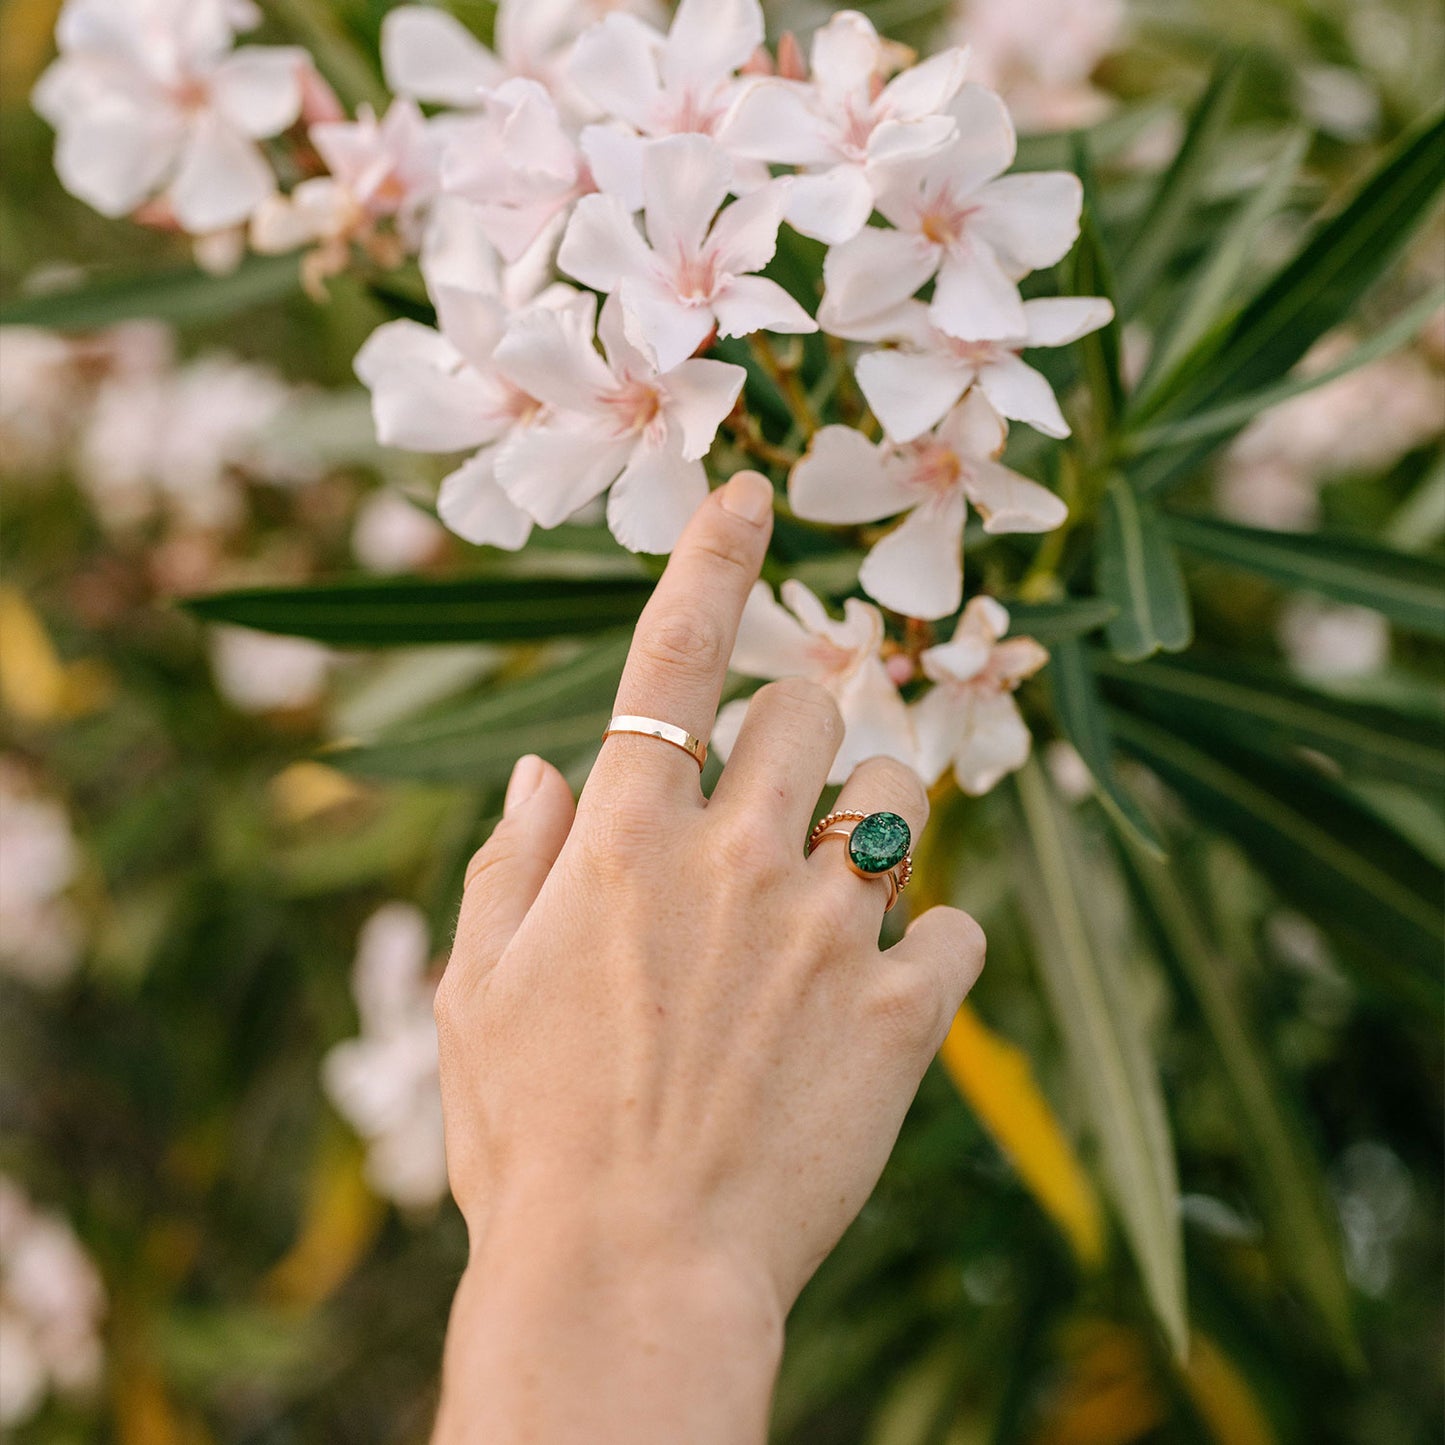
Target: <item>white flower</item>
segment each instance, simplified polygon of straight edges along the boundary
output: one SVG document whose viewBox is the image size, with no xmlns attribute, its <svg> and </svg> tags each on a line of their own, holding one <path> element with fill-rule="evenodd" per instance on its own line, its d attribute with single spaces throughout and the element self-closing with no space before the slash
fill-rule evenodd
<svg viewBox="0 0 1445 1445">
<path fill-rule="evenodd" d="M 916 747 L 908 711 L 880 655 L 885 629 L 879 609 L 853 598 L 845 602 L 843 620 L 831 618 L 817 597 L 795 578 L 782 583 L 780 605 L 767 583 L 755 583 L 744 610 L 730 666 L 737 673 L 758 678 L 805 677 L 828 689 L 837 702 L 847 731 L 827 781 L 842 783 L 859 763 L 873 756 L 889 756 L 916 767 Z M 735 741 L 747 708 L 745 699 L 728 703 L 718 714 L 711 742 L 725 759 Z"/>
<path fill-rule="evenodd" d="M 301 107 L 305 52 L 290 48 L 250 47 L 232 51 L 237 20 L 254 23 L 255 11 L 216 0 L 67 0 L 56 29 L 61 56 L 43 75 L 32 98 L 36 109 L 57 131 L 56 170 L 65 188 L 107 216 L 124 216 L 160 192 L 182 230 L 205 236 L 244 222 L 276 186 L 271 168 L 255 142 L 278 134 L 297 121 Z"/>
<path fill-rule="evenodd" d="M 1031 749 L 1031 736 L 1012 695 L 1018 685 L 1048 663 L 1048 652 L 1027 636 L 1002 640 L 1009 626 L 1008 612 L 991 597 L 979 596 L 968 602 L 951 642 L 925 650 L 920 659 L 923 672 L 935 685 L 911 710 L 918 739 L 922 775 L 931 783 L 951 766 L 960 789 L 973 796 L 988 792 L 1003 776 L 1023 766 Z"/>
<path fill-rule="evenodd" d="M 544 279 L 531 256 L 507 268 L 482 235 L 474 213 L 466 202 L 452 201 L 436 209 L 423 258 L 423 270 L 438 316 L 439 330 L 406 319 L 387 323 L 374 332 L 355 359 L 355 373 L 370 390 L 378 439 L 383 445 L 430 453 L 473 453 L 463 464 L 444 479 L 438 498 L 438 513 L 450 529 L 471 542 L 516 550 L 528 540 L 533 520 L 507 498 L 494 477 L 497 445 L 515 430 L 532 424 L 541 410 L 541 402 L 520 390 L 497 366 L 493 355 L 514 309 L 538 293 Z"/>
<path fill-rule="evenodd" d="M 1382 613 L 1366 607 L 1337 605 L 1307 595 L 1290 598 L 1278 621 L 1279 642 L 1291 666 L 1301 676 L 1321 683 L 1369 676 L 1379 672 L 1389 660 L 1390 630 L 1388 621 Z"/>
<path fill-rule="evenodd" d="M 0 969 L 39 987 L 60 984 L 72 974 L 78 961 L 82 939 L 80 917 L 67 894 L 79 870 L 79 852 L 65 808 L 58 801 L 40 795 L 28 782 L 22 769 L 7 759 L 0 760 Z"/>
<path fill-rule="evenodd" d="M 934 433 L 905 444 L 874 444 L 850 426 L 827 426 L 814 436 L 809 452 L 792 470 L 788 491 L 795 513 L 806 519 L 842 525 L 870 522 L 906 512 L 905 520 L 875 544 L 863 563 L 858 577 L 863 588 L 882 605 L 907 616 L 930 619 L 951 615 L 961 604 L 963 583 L 963 534 L 969 503 L 981 514 L 988 533 L 1048 532 L 1062 523 L 1068 512 L 1056 494 L 997 462 L 1007 436 L 1007 426 L 977 388 L 948 415 Z"/>
<path fill-rule="evenodd" d="M 345 267 L 350 243 L 372 241 L 378 221 L 394 218 L 398 235 L 407 251 L 420 242 L 421 219 L 439 187 L 440 135 L 409 99 L 394 101 L 381 121 L 364 105 L 353 122 L 325 122 L 312 125 L 307 134 L 330 173 L 303 181 L 287 196 L 270 196 L 257 210 L 251 222 L 251 244 L 262 253 L 280 253 L 318 242 L 324 250 L 323 274 L 336 274 Z"/>
<path fill-rule="evenodd" d="M 482 95 L 475 118 L 454 122 L 443 158 L 442 179 L 447 192 L 473 202 L 483 233 L 507 261 L 516 261 L 534 244 L 550 222 L 593 186 L 586 162 L 558 112 L 550 93 L 535 81 L 517 77 Z"/>
<path fill-rule="evenodd" d="M 591 195 L 578 202 L 557 257 L 560 269 L 591 288 L 620 295 L 627 337 L 665 373 L 717 335 L 736 338 L 762 329 L 787 333 L 813 333 L 818 325 L 779 284 L 754 274 L 772 259 L 786 202 L 786 180 L 767 183 L 718 212 L 730 189 L 732 168 L 725 151 L 703 136 L 677 136 L 651 144 L 643 160 L 646 240 L 639 232 L 625 203 L 613 195 Z"/>
<path fill-rule="evenodd" d="M 426 916 L 412 904 L 395 902 L 381 906 L 366 922 L 359 937 L 352 984 L 360 1021 L 360 1037 L 337 1044 L 327 1053 L 322 1066 L 323 1085 L 338 1110 L 367 1143 L 366 1174 L 374 1190 L 405 1208 L 417 1210 L 435 1205 L 447 1192 L 437 1041 L 433 1010 L 434 984 L 427 975 L 432 952 Z"/>
<path fill-rule="evenodd" d="M 874 208 L 879 178 L 889 165 L 934 154 L 956 136 L 956 120 L 943 112 L 963 84 L 966 56 L 960 48 L 947 50 L 883 83 L 892 50 L 862 13 L 843 10 L 817 31 L 812 42 L 810 82 L 768 78 L 745 90 L 723 127 L 720 138 L 730 152 L 764 162 L 802 166 L 808 173 L 798 178 L 790 191 L 787 219 L 798 231 L 833 245 L 847 241 L 863 227 Z"/>
<path fill-rule="evenodd" d="M 397 491 L 387 488 L 371 494 L 359 508 L 351 538 L 353 553 L 362 566 L 379 575 L 397 575 L 412 571 L 435 558 L 446 533 L 429 514 Z"/>
<path fill-rule="evenodd" d="M 105 1291 L 97 1271 L 68 1224 L 58 1216 L 38 1210 L 17 1183 L 0 1174 L 0 1426 L 16 1427 L 35 1415 L 51 1391 L 73 1396 L 86 1394 L 98 1387 L 104 1364 L 99 1328 L 106 1309 Z"/>
<path fill-rule="evenodd" d="M 1023 361 L 1019 353 L 1027 348 L 1064 346 L 1108 323 L 1114 313 L 1111 304 L 1102 297 L 1051 297 L 1024 301 L 1025 331 L 1017 336 L 995 340 L 962 340 L 936 328 L 924 303 L 910 300 L 855 331 L 835 326 L 826 312 L 819 312 L 824 329 L 858 339 L 899 341 L 902 347 L 865 353 L 855 367 L 860 390 L 890 438 L 899 442 L 911 440 L 936 424 L 975 383 L 1002 416 L 1024 422 L 1050 437 L 1065 438 L 1071 432 L 1046 377 Z"/>
<path fill-rule="evenodd" d="M 709 489 L 702 462 L 722 421 L 732 410 L 747 376 L 744 368 L 708 359 L 683 360 L 663 375 L 627 339 L 618 296 L 609 297 L 597 328 L 606 358 L 593 346 L 595 300 L 589 295 L 564 308 L 534 308 L 515 317 L 496 353 L 497 366 L 523 391 L 549 405 L 546 419 L 512 437 L 498 452 L 495 476 L 509 498 L 545 528 L 556 525 L 609 487 L 607 519 L 614 536 L 631 551 L 668 552 Z"/>
<path fill-rule="evenodd" d="M 889 310 L 937 277 L 930 313 L 937 328 L 968 341 L 1024 337 L 1028 327 L 1017 282 L 1034 269 L 1054 265 L 1077 239 L 1083 192 L 1076 177 L 1059 171 L 1002 175 L 1015 158 L 1016 140 L 1006 109 L 995 93 L 968 83 L 958 93 L 946 111 L 958 125 L 957 139 L 930 156 L 891 165 L 879 180 L 877 208 L 897 229 L 866 227 L 846 243 L 830 250 L 825 262 L 828 314 L 849 327 Z"/>
<path fill-rule="evenodd" d="M 238 627 L 216 627 L 210 634 L 210 659 L 217 690 L 237 710 L 250 714 L 297 711 L 316 705 L 324 695 L 335 658 L 323 645 L 303 638 L 275 636 Z"/>
</svg>

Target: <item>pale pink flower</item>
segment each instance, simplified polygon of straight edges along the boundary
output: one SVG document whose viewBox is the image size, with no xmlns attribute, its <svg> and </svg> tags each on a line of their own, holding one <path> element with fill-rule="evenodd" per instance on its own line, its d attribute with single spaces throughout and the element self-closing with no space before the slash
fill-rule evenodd
<svg viewBox="0 0 1445 1445">
<path fill-rule="evenodd" d="M 883 605 L 907 616 L 931 619 L 953 614 L 962 601 L 964 528 L 970 503 L 981 516 L 988 534 L 1050 531 L 1064 521 L 1068 509 L 1054 493 L 997 462 L 1007 436 L 1006 425 L 979 391 L 973 390 L 930 435 L 901 444 L 875 444 L 850 426 L 827 426 L 814 435 L 808 454 L 792 469 L 788 492 L 794 511 L 802 518 L 839 525 L 857 525 L 905 513 L 902 522 L 874 544 L 858 574 L 862 588 Z"/>
<path fill-rule="evenodd" d="M 968 603 L 950 642 L 925 650 L 920 659 L 923 672 L 935 685 L 911 710 L 918 741 L 922 776 L 931 783 L 951 767 L 957 784 L 967 795 L 982 795 L 1027 761 L 1032 739 L 1012 693 L 1048 662 L 1048 653 L 1038 642 L 1026 637 L 1004 639 L 1010 622 L 1006 609 L 991 597 L 977 596 Z"/>
<path fill-rule="evenodd" d="M 779 284 L 755 274 L 773 258 L 786 201 L 786 181 L 771 181 L 718 212 L 731 187 L 732 165 L 723 149 L 704 136 L 677 136 L 651 144 L 644 158 L 645 240 L 623 200 L 604 194 L 583 197 L 573 214 L 557 258 L 560 269 L 594 290 L 619 293 L 627 338 L 665 372 L 689 357 L 714 336 L 737 337 L 761 330 L 789 333 L 816 332 L 817 324 Z"/>
<path fill-rule="evenodd" d="M 597 327 L 604 354 L 593 345 L 595 302 L 588 295 L 566 308 L 534 308 L 515 317 L 496 353 L 497 366 L 523 391 L 548 404 L 547 416 L 513 437 L 500 449 L 496 477 L 509 498 L 543 527 L 554 526 L 610 487 L 606 519 L 615 537 L 632 551 L 667 553 L 709 490 L 703 462 L 722 421 L 732 410 L 747 375 L 742 367 L 706 359 L 684 360 L 662 375 L 626 336 L 618 297 L 609 297 Z"/>
<path fill-rule="evenodd" d="M 68 893 L 80 870 L 80 853 L 66 810 L 60 802 L 37 791 L 19 765 L 6 758 L 0 760 L 0 970 L 40 987 L 59 985 L 71 976 L 79 960 L 82 937 L 81 918 Z"/>
<path fill-rule="evenodd" d="M 916 746 L 908 711 L 880 653 L 886 629 L 879 609 L 857 599 L 846 600 L 843 620 L 834 619 L 810 590 L 795 578 L 782 583 L 780 604 L 766 583 L 756 583 L 744 609 L 730 666 L 737 673 L 756 678 L 805 677 L 826 688 L 835 697 L 846 727 L 845 736 L 827 781 L 842 783 L 859 763 L 872 756 L 888 756 L 916 767 Z M 720 710 L 712 736 L 712 745 L 725 759 L 736 739 L 748 704 L 738 699 Z"/>
<path fill-rule="evenodd" d="M 1047 379 L 1019 355 L 1028 348 L 1064 346 L 1108 323 L 1114 312 L 1107 299 L 1091 297 L 1048 297 L 1023 302 L 1025 329 L 1021 335 L 997 340 L 962 340 L 936 328 L 924 303 L 912 299 L 860 328 L 836 327 L 825 310 L 819 313 L 823 329 L 857 339 L 895 341 L 899 347 L 865 353 L 856 364 L 856 375 L 865 399 L 892 440 L 907 442 L 932 427 L 975 385 L 1001 414 L 1057 439 L 1069 436 L 1070 430 Z"/>
<path fill-rule="evenodd" d="M 958 125 L 957 139 L 932 155 L 891 165 L 879 180 L 877 208 L 895 229 L 866 227 L 845 244 L 830 249 L 825 262 L 828 313 L 846 328 L 865 323 L 910 297 L 928 281 L 937 279 L 929 313 L 938 329 L 966 340 L 1005 340 L 1026 335 L 1027 323 L 1017 283 L 1031 271 L 1060 261 L 1077 239 L 1083 192 L 1077 177 L 1060 171 L 1003 175 L 1015 157 L 1016 143 L 1012 124 L 999 97 L 978 85 L 966 84 L 946 111 Z"/>
<path fill-rule="evenodd" d="M 237 711 L 255 715 L 302 710 L 317 705 L 324 697 L 336 658 L 329 649 L 310 639 L 272 635 L 238 627 L 217 627 L 210 631 L 210 661 L 217 690 Z"/>
<path fill-rule="evenodd" d="M 1331 683 L 1378 674 L 1388 661 L 1390 648 L 1390 626 L 1384 614 L 1366 607 L 1339 605 L 1306 595 L 1291 598 L 1281 613 L 1277 628 L 1280 646 L 1295 672 L 1312 681 Z"/>
<path fill-rule="evenodd" d="M 392 901 L 374 912 L 360 931 L 351 985 L 359 1013 L 359 1036 L 335 1045 L 323 1059 L 322 1082 L 334 1105 L 367 1143 L 366 1176 L 374 1191 L 409 1210 L 425 1210 L 445 1197 L 448 1187 L 443 1134 L 437 1040 L 433 1010 L 435 986 L 429 974 L 432 951 L 428 921 L 416 905 Z"/>
<path fill-rule="evenodd" d="M 125 216 L 159 193 L 176 224 L 194 236 L 220 232 L 244 222 L 276 186 L 271 168 L 256 142 L 277 135 L 298 120 L 302 101 L 302 77 L 310 61 L 300 49 L 269 47 L 232 48 L 238 21 L 255 24 L 259 13 L 218 0 L 67 0 L 56 30 L 61 55 L 43 75 L 32 98 L 36 109 L 57 131 L 56 170 L 65 188 L 107 216 Z"/>
<path fill-rule="evenodd" d="M 99 1274 L 68 1223 L 59 1216 L 39 1209 L 16 1182 L 0 1174 L 0 1426 L 15 1427 L 34 1417 L 51 1393 L 82 1397 L 97 1389 L 105 1366 L 100 1329 L 106 1310 L 106 1295 Z"/>
<path fill-rule="evenodd" d="M 446 534 L 431 515 L 399 492 L 391 489 L 384 489 L 371 494 L 359 508 L 351 536 L 352 550 L 358 562 L 369 571 L 381 575 L 397 575 L 413 571 L 434 559 L 440 550 Z"/>
<path fill-rule="evenodd" d="M 932 155 L 956 137 L 956 121 L 944 112 L 964 82 L 965 52 L 950 48 L 884 83 L 892 49 L 863 14 L 844 10 L 815 33 L 811 52 L 810 80 L 763 79 L 743 93 L 719 135 L 729 152 L 759 161 L 805 168 L 790 190 L 787 220 L 800 232 L 833 245 L 847 240 L 859 232 L 873 210 L 882 173 L 891 165 Z"/>
</svg>

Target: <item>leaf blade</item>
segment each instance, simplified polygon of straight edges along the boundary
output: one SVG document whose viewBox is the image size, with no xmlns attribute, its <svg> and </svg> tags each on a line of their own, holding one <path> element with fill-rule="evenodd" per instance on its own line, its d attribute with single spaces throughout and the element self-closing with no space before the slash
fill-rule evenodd
<svg viewBox="0 0 1445 1445">
<path fill-rule="evenodd" d="M 1104 498 L 1095 560 L 1097 592 L 1115 604 L 1118 613 L 1106 624 L 1106 634 L 1114 653 L 1125 660 L 1143 659 L 1158 651 L 1180 651 L 1192 640 L 1192 617 L 1182 575 L 1162 519 L 1149 501 L 1138 496 L 1126 480 L 1116 476 L 1110 481 Z"/>
</svg>

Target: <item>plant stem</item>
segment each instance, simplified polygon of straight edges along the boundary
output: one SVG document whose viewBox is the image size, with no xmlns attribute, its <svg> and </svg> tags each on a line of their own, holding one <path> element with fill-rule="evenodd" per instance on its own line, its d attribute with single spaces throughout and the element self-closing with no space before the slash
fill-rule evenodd
<svg viewBox="0 0 1445 1445">
<path fill-rule="evenodd" d="M 795 367 L 784 363 L 775 350 L 767 333 L 755 332 L 749 339 L 750 347 L 760 366 L 778 391 L 791 413 L 796 430 L 805 442 L 817 431 L 820 424 Z"/>
</svg>

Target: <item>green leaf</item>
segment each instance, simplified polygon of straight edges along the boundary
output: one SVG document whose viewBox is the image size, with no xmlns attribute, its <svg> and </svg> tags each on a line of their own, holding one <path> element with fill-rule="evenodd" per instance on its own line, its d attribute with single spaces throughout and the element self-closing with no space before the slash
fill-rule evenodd
<svg viewBox="0 0 1445 1445">
<path fill-rule="evenodd" d="M 1111 934 L 1071 815 L 1054 800 L 1040 768 L 1032 762 L 1016 776 L 1028 848 L 1017 879 L 1026 919 L 1036 938 L 1038 963 L 1057 1027 L 1065 1043 L 1073 1079 L 1099 1145 L 1110 1193 L 1154 1310 L 1177 1356 L 1184 1357 L 1188 1338 L 1177 1179 L 1172 1142 L 1158 1074 L 1150 1055 L 1136 993 L 1125 974 L 1121 948 Z"/>
<path fill-rule="evenodd" d="M 1113 602 L 1097 597 L 1081 597 L 1042 602 L 1010 601 L 1007 605 L 1010 619 L 1009 636 L 1030 636 L 1047 646 L 1096 631 L 1117 615 L 1118 608 Z"/>
<path fill-rule="evenodd" d="M 1445 171 L 1438 159 L 1445 142 L 1445 114 L 1438 115 L 1407 134 L 1343 210 L 1318 227 L 1299 253 L 1275 274 L 1230 324 L 1202 339 L 1181 361 L 1167 384 L 1154 389 L 1146 405 L 1138 406 L 1129 421 L 1134 427 L 1160 416 L 1183 419 L 1214 410 L 1241 397 L 1261 392 L 1281 381 L 1320 337 L 1352 315 L 1361 299 L 1390 268 L 1432 213 L 1445 185 Z M 1163 489 L 1187 478 L 1222 439 L 1216 436 L 1148 457 L 1130 473 L 1139 489 L 1146 492 Z"/>
<path fill-rule="evenodd" d="M 1170 376 L 1176 364 L 1216 326 L 1234 301 L 1240 277 L 1245 274 L 1262 230 L 1283 206 L 1309 146 L 1311 136 L 1302 130 L 1288 133 L 1277 157 L 1218 235 L 1206 260 L 1188 286 L 1186 294 L 1160 329 L 1145 374 L 1136 392 L 1136 405 L 1146 405 L 1155 383 Z"/>
<path fill-rule="evenodd" d="M 1164 172 L 1140 221 L 1121 268 L 1120 304 L 1124 316 L 1132 315 L 1151 292 L 1173 258 L 1185 234 L 1225 130 L 1241 75 L 1241 58 L 1237 55 L 1227 57 L 1215 72 L 1190 117 L 1178 153 Z"/>
<path fill-rule="evenodd" d="M 1166 852 L 1153 823 L 1115 772 L 1112 735 L 1085 647 L 1077 638 L 1055 643 L 1048 672 L 1057 718 L 1064 733 L 1080 755 L 1097 784 L 1099 800 L 1115 824 L 1152 855 L 1161 858 Z"/>
<path fill-rule="evenodd" d="M 1102 508 L 1095 562 L 1097 590 L 1118 609 L 1107 625 L 1107 636 L 1114 653 L 1126 660 L 1138 660 L 1160 650 L 1179 651 L 1188 645 L 1192 637 L 1191 609 L 1179 565 L 1163 521 L 1150 502 L 1137 496 L 1127 481 L 1117 476 L 1110 480 Z"/>
<path fill-rule="evenodd" d="M 139 318 L 162 320 L 176 325 L 211 322 L 288 298 L 300 290 L 301 280 L 297 257 L 249 257 L 230 275 L 214 276 L 191 267 L 126 275 L 104 275 L 73 288 L 20 298 L 0 308 L 0 325 L 27 325 L 63 331 L 91 331 Z"/>
<path fill-rule="evenodd" d="M 269 0 L 269 7 L 311 55 L 322 74 L 351 111 L 364 102 L 383 112 L 389 102 L 389 95 L 380 75 L 361 47 L 334 12 L 334 6 L 322 0 Z"/>
<path fill-rule="evenodd" d="M 1366 982 L 1414 1008 L 1439 1013 L 1442 1001 L 1439 962 L 1445 937 L 1438 901 L 1445 876 L 1413 847 L 1343 791 L 1310 772 L 1230 749 L 1214 734 L 1187 735 L 1179 724 L 1168 730 L 1123 711 L 1110 714 L 1117 742 L 1154 770 L 1191 805 L 1203 823 L 1232 838 L 1285 895 L 1353 942 L 1372 962 Z"/>
<path fill-rule="evenodd" d="M 1386 707 L 1332 697 L 1302 686 L 1283 671 L 1231 659 L 1226 663 L 1191 657 L 1123 665 L 1101 656 L 1095 666 L 1132 705 L 1143 708 L 1166 724 L 1185 723 L 1194 728 L 1215 729 L 1246 747 L 1296 762 L 1303 748 L 1332 758 L 1348 776 L 1372 777 L 1416 784 L 1423 788 L 1445 790 L 1445 719 L 1430 719 Z"/>
<path fill-rule="evenodd" d="M 1094 416 L 1095 428 L 1101 438 L 1113 435 L 1125 403 L 1117 303 L 1110 323 L 1090 333 L 1075 343 Z M 1084 187 L 1084 208 L 1081 218 L 1080 235 L 1069 262 L 1069 284 L 1072 294 L 1102 296 L 1114 304 L 1116 297 L 1114 274 L 1096 220 L 1097 185 L 1094 179 L 1091 156 L 1086 141 L 1080 136 L 1075 149 L 1074 165 Z"/>
<path fill-rule="evenodd" d="M 453 705 L 426 719 L 389 730 L 369 742 L 338 746 L 327 753 L 327 761 L 348 772 L 481 786 L 503 783 L 518 757 L 534 751 L 563 766 L 595 749 L 606 724 L 631 635 L 604 636 L 571 660 L 513 681 L 494 684 L 479 698 Z"/>
<path fill-rule="evenodd" d="M 1445 565 L 1436 558 L 1403 553 L 1362 540 L 1329 534 L 1276 532 L 1198 516 L 1170 515 L 1167 520 L 1168 533 L 1180 547 L 1228 566 L 1259 574 L 1285 587 L 1311 591 L 1334 600 L 1378 610 L 1403 629 L 1445 639 Z"/>
<path fill-rule="evenodd" d="M 1445 284 L 1428 292 L 1335 365 L 1314 374 L 1293 375 L 1276 385 L 1173 422 L 1165 422 L 1129 436 L 1126 453 L 1136 455 L 1193 442 L 1235 434 L 1258 415 L 1293 398 L 1326 385 L 1410 343 L 1445 303 Z"/>
<path fill-rule="evenodd" d="M 647 578 L 491 576 L 456 580 L 411 579 L 352 581 L 303 587 L 247 589 L 186 600 L 185 608 L 204 621 L 230 623 L 273 633 L 306 637 L 336 645 L 367 648 L 462 642 L 517 642 L 608 631 L 635 622 L 653 587 Z"/>
<path fill-rule="evenodd" d="M 1316 1157 L 1296 1118 L 1286 1109 L 1281 1081 L 1275 1077 L 1267 1054 L 1249 1026 L 1231 962 L 1217 952 L 1174 872 L 1127 841 L 1135 890 L 1202 1017 L 1235 1105 L 1235 1119 L 1243 1137 L 1241 1153 L 1252 1175 L 1271 1243 L 1294 1282 L 1312 1303 L 1348 1360 L 1358 1360 L 1337 1222 Z"/>
</svg>

